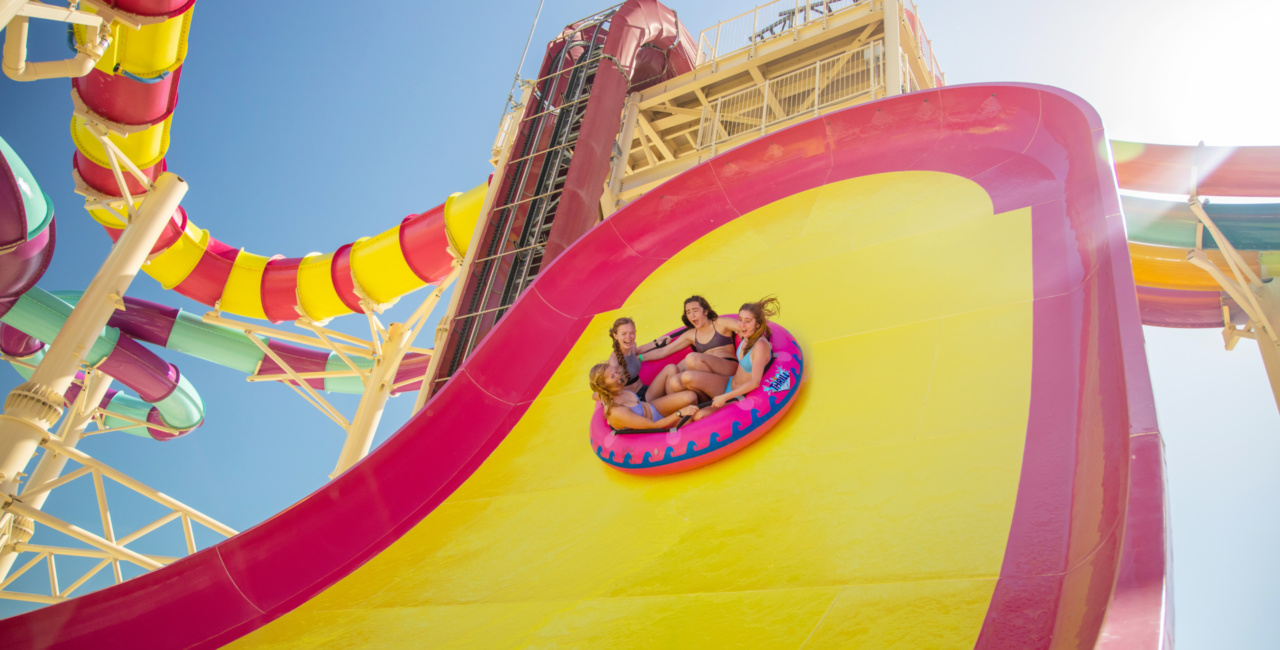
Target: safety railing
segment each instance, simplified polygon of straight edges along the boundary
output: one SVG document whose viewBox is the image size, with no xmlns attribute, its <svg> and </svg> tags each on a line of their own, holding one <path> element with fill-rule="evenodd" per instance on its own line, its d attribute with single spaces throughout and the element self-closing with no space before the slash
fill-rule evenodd
<svg viewBox="0 0 1280 650">
<path fill-rule="evenodd" d="M 708 63 L 790 32 L 806 24 L 822 20 L 834 13 L 860 5 L 869 4 L 872 0 L 775 0 L 717 24 L 702 31 L 699 36 L 698 65 Z"/>
<path fill-rule="evenodd" d="M 699 130 L 699 149 L 726 142 L 748 132 L 762 132 L 769 127 L 797 117 L 817 115 L 824 108 L 865 96 L 870 99 L 878 88 L 883 87 L 884 68 L 883 41 L 877 41 L 857 49 L 820 60 L 814 64 L 748 88 L 714 99 L 704 108 Z"/>
<path fill-rule="evenodd" d="M 931 41 L 928 37 L 919 16 L 918 7 L 913 0 L 904 0 L 905 13 L 904 18 L 906 28 L 912 35 L 919 47 L 919 52 L 922 62 L 929 72 L 932 78 L 928 87 L 936 87 L 945 84 L 945 74 L 940 67 L 933 51 Z"/>
<path fill-rule="evenodd" d="M 909 56 L 904 52 L 900 52 L 900 76 L 901 92 L 908 93 L 917 91 L 922 88 L 917 79 L 909 64 Z"/>
</svg>

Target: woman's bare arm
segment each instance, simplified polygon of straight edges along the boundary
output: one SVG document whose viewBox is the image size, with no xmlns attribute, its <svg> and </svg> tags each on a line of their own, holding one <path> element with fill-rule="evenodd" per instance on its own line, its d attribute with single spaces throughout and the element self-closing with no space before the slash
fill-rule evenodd
<svg viewBox="0 0 1280 650">
<path fill-rule="evenodd" d="M 731 318 L 723 316 L 718 316 L 715 322 L 715 326 L 720 334 L 733 338 L 738 332 L 738 326 L 736 318 Z"/>
<path fill-rule="evenodd" d="M 671 342 L 664 346 L 650 352 L 645 352 L 646 360 L 657 360 L 662 359 L 681 350 L 691 346 L 693 342 L 693 337 L 695 330 L 689 329 Z"/>
<path fill-rule="evenodd" d="M 740 386 L 724 394 L 713 398 L 713 406 L 721 407 L 729 401 L 746 394 L 758 387 L 761 383 L 766 368 L 772 355 L 771 344 L 762 338 L 753 347 L 750 353 L 752 357 L 752 370 L 750 378 Z"/>
<path fill-rule="evenodd" d="M 627 407 L 616 406 L 611 409 L 607 419 L 610 425 L 616 429 L 655 429 L 668 428 L 678 423 L 683 416 L 681 412 L 692 408 L 696 413 L 696 407 L 686 407 L 656 421 L 644 416 L 636 414 Z"/>
</svg>

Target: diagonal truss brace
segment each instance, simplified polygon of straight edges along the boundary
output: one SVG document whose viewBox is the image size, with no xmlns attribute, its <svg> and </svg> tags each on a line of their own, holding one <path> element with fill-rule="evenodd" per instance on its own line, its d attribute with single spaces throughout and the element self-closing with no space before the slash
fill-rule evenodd
<svg viewBox="0 0 1280 650">
<path fill-rule="evenodd" d="M 326 322 L 315 321 L 304 313 L 293 323 L 307 334 L 254 324 L 228 318 L 217 309 L 202 316 L 205 322 L 225 326 L 245 333 L 256 346 L 282 369 L 282 373 L 257 373 L 246 378 L 251 382 L 277 381 L 285 383 L 305 400 L 345 431 L 346 440 L 331 477 L 344 471 L 368 453 L 380 418 L 391 392 L 425 379 L 413 376 L 396 382 L 396 374 L 405 354 L 432 354 L 432 350 L 412 346 L 444 292 L 460 275 L 461 257 L 450 247 L 453 262 L 450 274 L 436 286 L 404 323 L 383 324 L 377 316 L 387 305 L 377 304 L 367 296 L 361 296 L 361 305 L 367 317 L 371 338 L 365 339 L 325 327 Z M 343 361 L 345 368 L 320 371 L 299 371 L 268 346 L 268 338 L 329 351 Z M 349 420 L 309 382 L 319 379 L 357 377 L 365 388 L 356 412 Z M 372 361 L 372 367 L 362 367 L 354 361 L 358 358 Z"/>
<path fill-rule="evenodd" d="M 1207 213 L 1199 196 L 1193 194 L 1187 202 L 1198 219 L 1196 247 L 1187 253 L 1188 261 L 1208 273 L 1248 316 L 1248 322 L 1238 329 L 1231 320 L 1228 307 L 1223 307 L 1223 336 L 1226 349 L 1231 351 L 1241 337 L 1257 340 L 1278 409 L 1280 406 L 1280 284 L 1259 277 L 1227 239 Z M 1203 249 L 1203 230 L 1208 230 L 1218 245 L 1231 273 L 1230 277 L 1210 260 Z"/>
<path fill-rule="evenodd" d="M 4 570 L 0 575 L 0 599 L 53 604 L 65 600 L 105 568 L 111 567 L 115 583 L 124 581 L 119 562 L 128 562 L 146 570 L 152 570 L 179 559 L 175 557 L 138 553 L 127 546 L 173 521 L 181 521 L 187 555 L 197 550 L 192 523 L 197 523 L 227 538 L 237 533 L 233 529 L 75 448 L 87 425 L 101 422 L 101 409 L 96 408 L 106 391 L 111 378 L 90 369 L 82 383 L 82 389 L 59 429 L 59 435 L 44 440 L 45 453 L 21 495 L 6 495 L 0 503 L 0 565 Z M 103 534 L 99 535 L 42 511 L 43 504 L 52 492 L 84 476 L 91 476 Z M 107 479 L 168 509 L 168 513 L 122 537 L 116 537 L 105 487 Z M 49 595 L 13 591 L 7 587 L 42 561 L 46 563 L 49 576 Z M 98 558 L 99 562 L 65 588 L 60 585 L 56 563 L 57 556 Z M 37 523 L 62 533 L 89 547 L 67 547 L 29 543 Z M 8 571 L 18 554 L 35 553 L 33 557 L 12 573 Z M 77 462 L 81 467 L 63 474 L 67 461 Z M 143 422 L 137 426 L 156 426 Z"/>
</svg>

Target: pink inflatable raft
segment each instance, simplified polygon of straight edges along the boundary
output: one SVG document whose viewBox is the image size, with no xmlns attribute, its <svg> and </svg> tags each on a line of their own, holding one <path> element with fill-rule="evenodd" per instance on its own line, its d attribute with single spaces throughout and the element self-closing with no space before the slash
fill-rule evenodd
<svg viewBox="0 0 1280 650">
<path fill-rule="evenodd" d="M 769 323 L 772 333 L 773 357 L 763 376 L 761 385 L 743 397 L 698 422 L 689 422 L 678 428 L 645 433 L 616 433 L 604 418 L 602 405 L 596 404 L 590 427 L 590 442 L 600 460 L 624 472 L 641 475 L 669 474 L 697 468 L 730 455 L 759 439 L 783 417 L 793 402 L 803 379 L 803 355 L 793 336 L 777 323 Z M 687 353 L 683 351 L 659 361 L 644 362 L 640 375 L 647 385 L 665 365 L 679 362 Z"/>
</svg>

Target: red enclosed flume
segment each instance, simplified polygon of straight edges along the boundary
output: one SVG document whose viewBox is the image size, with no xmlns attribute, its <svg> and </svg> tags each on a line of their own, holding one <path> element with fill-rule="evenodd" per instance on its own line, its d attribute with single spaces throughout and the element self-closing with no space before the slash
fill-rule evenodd
<svg viewBox="0 0 1280 650">
<path fill-rule="evenodd" d="M 483 215 L 473 244 L 476 249 L 473 271 L 460 282 L 458 306 L 449 333 L 439 348 L 443 358 L 432 380 L 432 391 L 452 375 L 542 269 L 599 221 L 601 195 L 611 167 L 611 156 L 628 94 L 692 71 L 697 47 L 673 11 L 655 0 L 630 0 L 573 24 L 549 44 L 528 102 L 515 125 L 510 157 L 495 177 L 498 188 L 489 215 Z"/>
</svg>

